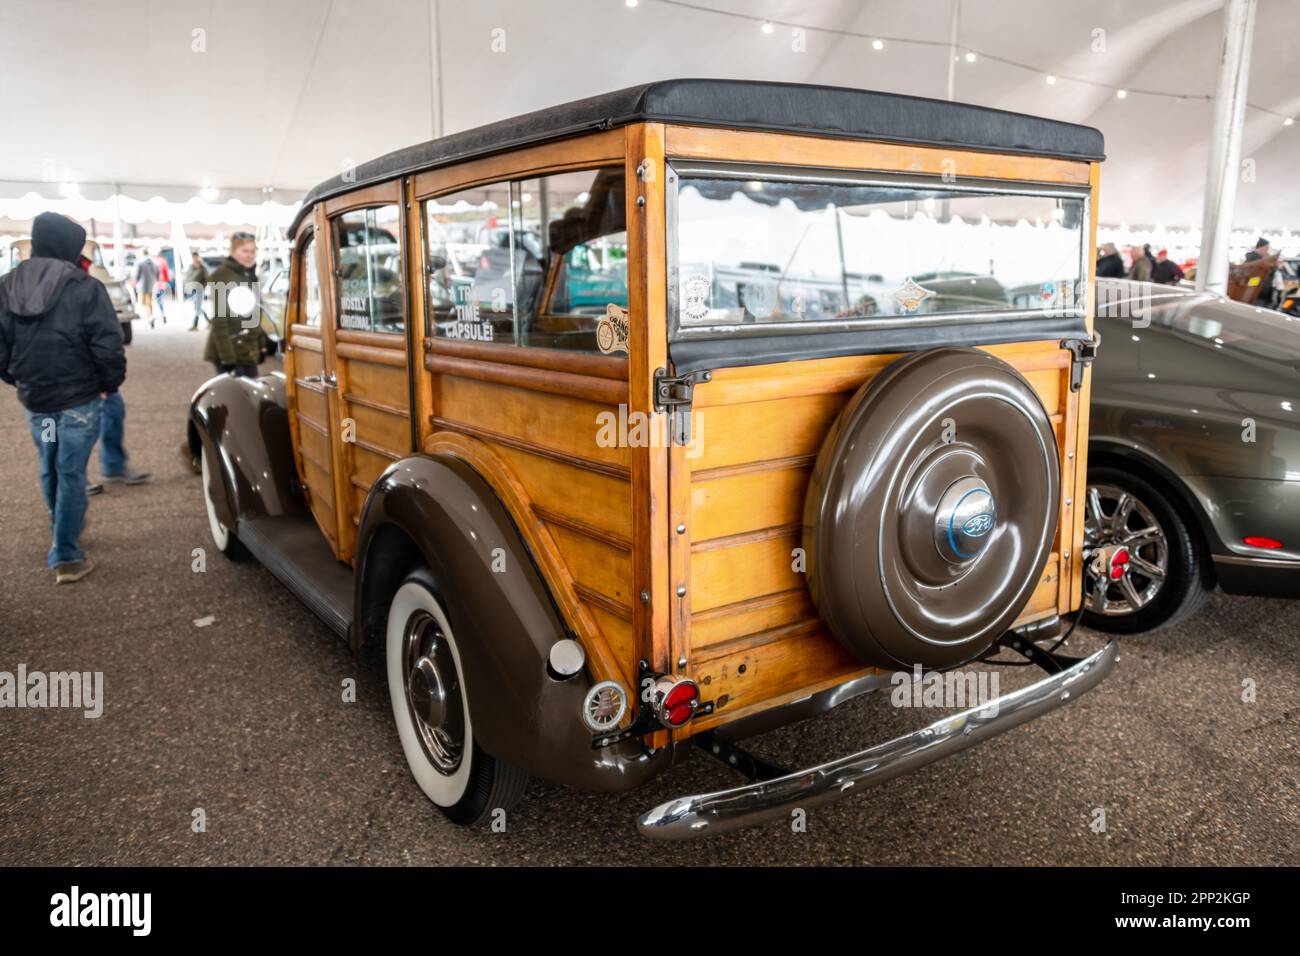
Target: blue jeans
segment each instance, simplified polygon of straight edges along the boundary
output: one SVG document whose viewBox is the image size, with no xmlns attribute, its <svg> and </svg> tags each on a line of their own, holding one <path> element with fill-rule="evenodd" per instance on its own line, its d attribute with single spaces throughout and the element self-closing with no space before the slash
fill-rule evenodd
<svg viewBox="0 0 1300 956">
<path fill-rule="evenodd" d="M 51 515 L 53 542 L 47 561 L 49 567 L 84 560 L 86 554 L 77 546 L 87 507 L 85 488 L 88 462 L 99 433 L 101 399 L 97 398 L 82 405 L 56 412 L 42 413 L 27 411 L 29 427 L 40 456 L 40 474 L 43 493 Z"/>
<path fill-rule="evenodd" d="M 193 319 L 191 328 L 197 329 L 201 319 L 206 318 L 203 309 L 203 292 L 201 288 L 196 288 L 186 293 L 186 298 L 191 304 L 193 311 Z"/>
<path fill-rule="evenodd" d="M 102 405 L 99 434 L 100 446 L 100 472 L 103 477 L 121 477 L 127 473 L 127 455 L 123 446 L 124 433 L 125 405 L 120 392 L 113 392 L 102 400 Z"/>
</svg>

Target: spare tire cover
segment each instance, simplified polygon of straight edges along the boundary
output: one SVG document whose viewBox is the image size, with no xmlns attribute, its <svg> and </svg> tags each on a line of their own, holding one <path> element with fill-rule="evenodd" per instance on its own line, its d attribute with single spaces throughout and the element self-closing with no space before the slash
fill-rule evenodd
<svg viewBox="0 0 1300 956">
<path fill-rule="evenodd" d="M 806 497 L 803 532 L 810 592 L 821 615 L 838 640 L 864 663 L 886 667 L 950 667 L 976 658 L 1019 617 L 1038 583 L 1055 537 L 1059 507 L 1059 455 L 1051 422 L 1032 386 L 1010 364 L 976 349 L 944 348 L 909 355 L 882 371 L 851 398 L 823 442 Z"/>
</svg>

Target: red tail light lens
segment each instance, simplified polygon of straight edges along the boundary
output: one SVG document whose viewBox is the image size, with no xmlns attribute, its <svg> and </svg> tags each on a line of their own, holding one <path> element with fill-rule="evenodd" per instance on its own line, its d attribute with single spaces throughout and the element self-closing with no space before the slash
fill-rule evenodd
<svg viewBox="0 0 1300 956">
<path fill-rule="evenodd" d="M 1118 580 L 1122 578 L 1128 569 L 1130 558 L 1129 552 L 1123 548 L 1119 548 L 1112 556 L 1110 563 L 1109 575 L 1112 580 Z"/>
<path fill-rule="evenodd" d="M 1252 547 L 1267 549 L 1279 549 L 1283 547 L 1283 543 L 1275 539 L 1263 536 L 1247 536 L 1242 539 L 1245 544 Z"/>
<path fill-rule="evenodd" d="M 658 681 L 656 688 L 656 699 L 655 712 L 661 724 L 670 729 L 675 729 L 684 725 L 693 717 L 699 701 L 699 689 L 695 682 L 689 678 L 675 679 L 665 676 Z"/>
</svg>

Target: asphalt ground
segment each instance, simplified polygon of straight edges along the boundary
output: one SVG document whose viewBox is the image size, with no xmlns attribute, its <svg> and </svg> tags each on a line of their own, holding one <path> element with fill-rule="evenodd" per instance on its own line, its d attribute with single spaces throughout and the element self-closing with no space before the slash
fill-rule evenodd
<svg viewBox="0 0 1300 956">
<path fill-rule="evenodd" d="M 446 822 L 410 780 L 392 721 L 380 655 L 355 655 L 257 563 L 230 563 L 211 550 L 198 477 L 184 471 L 176 453 L 189 396 L 207 374 L 200 357 L 204 336 L 173 325 L 153 331 L 140 325 L 129 353 L 127 444 L 135 466 L 154 472 L 152 484 L 110 488 L 92 500 L 85 545 L 100 567 L 76 586 L 56 586 L 44 563 L 49 527 L 37 480 L 37 457 L 13 389 L 0 385 L 0 671 L 101 671 L 105 704 L 98 720 L 72 710 L 0 709 L 0 864 L 616 864 L 680 862 L 682 847 L 646 841 L 634 829 L 637 814 L 673 796 L 733 786 L 741 779 L 700 752 L 637 792 L 593 796 L 535 780 L 502 831 L 461 829 Z M 1127 639 L 1117 672 L 1083 699 L 975 749 L 810 814 L 804 832 L 780 823 L 693 844 L 690 860 L 701 864 L 1300 864 L 1300 602 L 1215 595 L 1196 619 L 1158 634 Z M 854 751 L 927 723 L 938 714 L 896 708 L 876 693 L 808 722 L 755 738 L 748 746 L 768 759 L 794 768 Z M 1003 691 L 1035 679 L 1029 667 L 999 671 Z M 1069 649 L 1079 654 L 1101 647 L 1102 636 L 1080 629 Z M 193 571 L 194 548 L 208 548 L 206 571 Z M 343 702 L 346 678 L 356 680 L 356 702 Z M 196 809 L 207 825 L 195 833 Z"/>
</svg>

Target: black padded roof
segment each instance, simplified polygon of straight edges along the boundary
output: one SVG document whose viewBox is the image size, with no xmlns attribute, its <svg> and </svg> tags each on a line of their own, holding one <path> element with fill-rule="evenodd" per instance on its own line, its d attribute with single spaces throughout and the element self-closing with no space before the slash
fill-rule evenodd
<svg viewBox="0 0 1300 956">
<path fill-rule="evenodd" d="M 998 152 L 1041 155 L 1078 160 L 1104 159 L 1104 136 L 1094 128 L 999 110 L 905 95 L 836 87 L 773 82 L 702 79 L 681 79 L 649 83 L 548 108 L 401 149 L 361 165 L 350 182 L 335 176 L 310 190 L 289 234 L 294 234 L 303 215 L 318 201 L 372 183 L 525 145 L 644 121 L 807 134 Z"/>
</svg>

